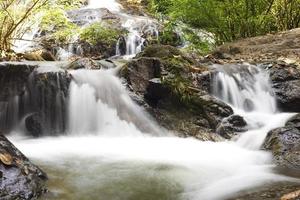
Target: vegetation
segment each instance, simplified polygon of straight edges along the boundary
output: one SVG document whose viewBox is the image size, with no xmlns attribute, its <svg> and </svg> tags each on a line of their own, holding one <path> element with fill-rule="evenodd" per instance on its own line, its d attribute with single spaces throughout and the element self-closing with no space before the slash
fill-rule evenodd
<svg viewBox="0 0 300 200">
<path fill-rule="evenodd" d="M 1 23 L 0 32 L 0 45 L 1 55 L 5 51 L 10 50 L 12 46 L 13 40 L 20 39 L 30 27 L 30 23 L 33 23 L 29 19 L 35 14 L 44 6 L 48 3 L 48 0 L 0 0 L 0 25 Z"/>
<path fill-rule="evenodd" d="M 180 21 L 185 22 L 192 27 L 203 29 L 214 34 L 217 43 L 221 43 L 225 41 L 230 41 L 242 38 L 255 36 L 299 27 L 300 23 L 300 0 L 229 0 L 183 0 L 150 0 L 149 8 L 151 12 L 157 15 L 162 15 L 172 21 Z"/>
<path fill-rule="evenodd" d="M 108 45 L 113 44 L 111 43 L 116 43 L 122 32 L 115 29 L 113 29 L 104 27 L 101 23 L 95 23 L 82 30 L 81 34 L 80 35 L 80 39 L 89 43 L 93 45 L 95 45 L 100 41 L 105 44 Z"/>
</svg>

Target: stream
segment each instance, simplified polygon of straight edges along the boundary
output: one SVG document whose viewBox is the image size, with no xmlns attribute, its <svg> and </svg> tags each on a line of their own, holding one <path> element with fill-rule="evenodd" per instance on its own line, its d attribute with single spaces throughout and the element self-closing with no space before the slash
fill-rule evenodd
<svg viewBox="0 0 300 200">
<path fill-rule="evenodd" d="M 250 130 L 231 141 L 217 142 L 204 142 L 190 138 L 180 138 L 158 126 L 146 112 L 131 99 L 125 87 L 117 76 L 118 68 L 112 69 L 90 70 L 81 69 L 69 72 L 73 77 L 69 90 L 67 132 L 59 136 L 35 138 L 27 138 L 22 131 L 15 130 L 9 138 L 20 150 L 49 175 L 49 194 L 42 199 L 55 200 L 155 200 L 220 200 L 233 197 L 240 192 L 273 183 L 298 180 L 277 173 L 270 153 L 260 150 L 261 146 L 268 131 L 283 125 L 294 113 L 280 113 L 277 109 L 273 92 L 270 85 L 268 74 L 256 66 L 249 65 L 246 69 L 239 69 L 234 66 L 220 66 L 215 66 L 219 70 L 212 85 L 213 94 L 220 99 L 233 107 L 235 113 L 244 117 L 248 124 Z M 122 12 L 121 5 L 113 1 L 91 1 L 86 8 L 106 8 L 125 17 L 123 26 L 128 28 L 127 49 L 126 54 L 127 58 L 131 58 L 142 49 L 143 41 L 139 27 L 134 27 L 139 19 L 145 24 L 150 20 L 142 16 L 134 22 L 134 17 Z M 154 27 L 150 30 L 158 34 Z M 245 99 L 249 104 L 245 105 Z"/>
</svg>

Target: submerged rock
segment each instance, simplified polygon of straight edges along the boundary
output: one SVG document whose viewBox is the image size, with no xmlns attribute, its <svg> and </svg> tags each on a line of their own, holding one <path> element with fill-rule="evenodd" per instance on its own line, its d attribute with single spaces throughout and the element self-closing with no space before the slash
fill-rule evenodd
<svg viewBox="0 0 300 200">
<path fill-rule="evenodd" d="M 29 161 L 17 148 L 2 135 L 0 135 L 0 184 L 0 200 L 25 199 L 23 200 L 35 199 L 42 195 L 46 191 L 45 187 L 45 183 L 47 179 L 47 175 L 40 169 Z"/>
<path fill-rule="evenodd" d="M 274 159 L 278 165 L 289 168 L 294 169 L 300 170 L 300 126 L 299 128 L 300 115 L 298 114 L 287 122 L 285 127 L 275 129 L 269 132 L 267 136 L 263 145 L 263 149 L 269 150 L 273 153 Z"/>
</svg>

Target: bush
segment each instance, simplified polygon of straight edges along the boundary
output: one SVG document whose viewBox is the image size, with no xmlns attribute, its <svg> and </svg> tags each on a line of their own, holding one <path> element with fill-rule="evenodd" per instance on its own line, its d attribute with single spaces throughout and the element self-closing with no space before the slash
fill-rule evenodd
<svg viewBox="0 0 300 200">
<path fill-rule="evenodd" d="M 81 34 L 80 35 L 80 39 L 89 43 L 93 45 L 95 45 L 99 42 L 103 43 L 104 44 L 109 45 L 113 43 L 116 43 L 118 39 L 122 33 L 121 31 L 109 28 L 106 28 L 101 25 L 101 23 L 95 23 L 91 25 L 82 30 Z"/>
</svg>

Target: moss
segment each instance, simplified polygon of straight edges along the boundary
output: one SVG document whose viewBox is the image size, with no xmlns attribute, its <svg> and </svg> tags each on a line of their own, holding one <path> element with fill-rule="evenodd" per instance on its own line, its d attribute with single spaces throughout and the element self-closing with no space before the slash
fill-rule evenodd
<svg viewBox="0 0 300 200">
<path fill-rule="evenodd" d="M 80 35 L 80 39 L 83 41 L 85 41 L 93 45 L 95 45 L 98 43 L 102 43 L 108 45 L 113 44 L 111 43 L 116 43 L 118 39 L 123 33 L 122 31 L 115 29 L 107 28 L 101 25 L 103 24 L 100 23 L 94 23 L 82 30 L 82 31 Z"/>
</svg>

